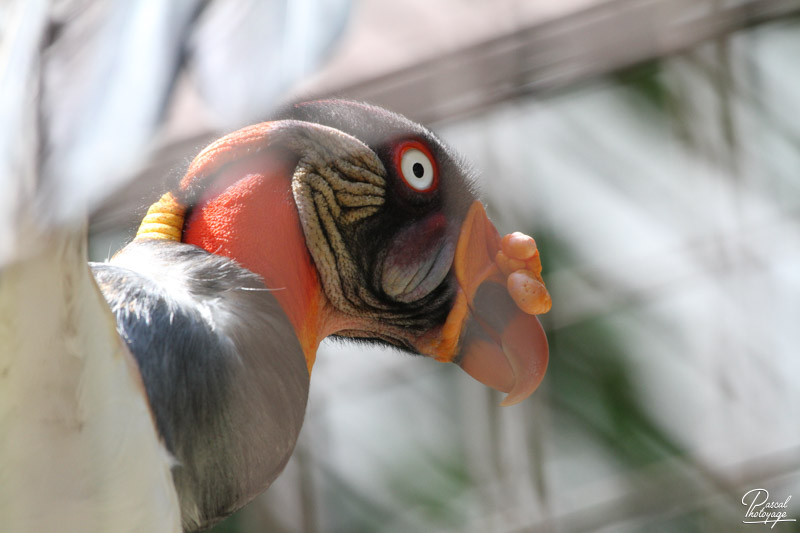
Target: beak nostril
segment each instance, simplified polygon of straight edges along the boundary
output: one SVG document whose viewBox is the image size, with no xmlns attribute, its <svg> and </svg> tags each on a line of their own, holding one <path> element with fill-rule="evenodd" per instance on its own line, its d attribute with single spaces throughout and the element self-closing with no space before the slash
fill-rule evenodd
<svg viewBox="0 0 800 533">
<path fill-rule="evenodd" d="M 485 332 L 495 343 L 500 344 L 500 333 L 519 311 L 516 305 L 509 295 L 505 287 L 496 282 L 486 282 L 479 286 L 470 305 L 471 315 Z"/>
</svg>

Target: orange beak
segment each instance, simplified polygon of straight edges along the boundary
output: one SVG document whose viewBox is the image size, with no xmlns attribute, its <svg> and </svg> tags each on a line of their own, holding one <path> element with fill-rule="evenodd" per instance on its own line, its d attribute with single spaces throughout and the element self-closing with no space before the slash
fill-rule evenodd
<svg viewBox="0 0 800 533">
<path fill-rule="evenodd" d="M 533 238 L 516 233 L 501 239 L 495 227 L 489 220 L 482 205 L 476 201 L 471 207 L 460 230 L 453 267 L 459 288 L 454 305 L 444 325 L 421 339 L 417 346 L 420 351 L 444 362 L 456 362 L 475 379 L 495 389 L 508 393 L 501 405 L 513 405 L 528 397 L 539 385 L 545 374 L 549 352 L 546 337 L 536 315 L 548 311 L 552 303 L 540 276 L 541 266 Z"/>
</svg>

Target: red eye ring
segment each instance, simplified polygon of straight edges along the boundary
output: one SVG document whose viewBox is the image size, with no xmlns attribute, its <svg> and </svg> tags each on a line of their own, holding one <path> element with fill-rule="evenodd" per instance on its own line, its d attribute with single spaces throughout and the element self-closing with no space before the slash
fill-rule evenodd
<svg viewBox="0 0 800 533">
<path fill-rule="evenodd" d="M 415 140 L 407 140 L 397 144 L 394 150 L 394 162 L 396 170 L 408 187 L 415 192 L 428 193 L 438 188 L 438 169 L 435 159 L 427 146 L 422 142 Z"/>
</svg>

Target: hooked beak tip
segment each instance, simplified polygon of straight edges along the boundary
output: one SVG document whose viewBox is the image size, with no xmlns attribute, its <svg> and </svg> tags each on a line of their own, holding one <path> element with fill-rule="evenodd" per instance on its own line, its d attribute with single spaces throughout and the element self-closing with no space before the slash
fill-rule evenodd
<svg viewBox="0 0 800 533">
<path fill-rule="evenodd" d="M 549 357 L 549 349 L 545 333 L 536 317 L 522 313 L 517 313 L 499 334 L 499 339 L 493 342 L 488 339 L 483 327 L 479 326 L 476 321 L 470 319 L 462 346 L 459 365 L 473 378 L 494 389 L 507 393 L 500 405 L 507 406 L 517 404 L 532 394 L 541 383 L 547 368 Z"/>
<path fill-rule="evenodd" d="M 501 406 L 515 405 L 530 396 L 539 386 L 545 375 L 549 359 L 549 349 L 546 336 L 538 320 L 534 317 L 536 323 L 530 327 L 523 325 L 520 331 L 516 331 L 513 324 L 504 331 L 502 349 L 512 369 L 514 380 L 514 385 L 501 403 Z"/>
</svg>

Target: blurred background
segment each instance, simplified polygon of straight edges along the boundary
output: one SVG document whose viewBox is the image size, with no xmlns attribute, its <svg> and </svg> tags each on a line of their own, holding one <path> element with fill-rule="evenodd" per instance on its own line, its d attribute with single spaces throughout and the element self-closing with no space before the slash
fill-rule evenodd
<svg viewBox="0 0 800 533">
<path fill-rule="evenodd" d="M 131 237 L 145 208 L 209 140 L 240 125 L 266 119 L 274 105 L 299 98 L 335 95 L 367 100 L 423 121 L 478 169 L 484 201 L 501 234 L 521 230 L 537 238 L 554 306 L 543 318 L 551 348 L 550 369 L 535 396 L 514 407 L 499 408 L 501 397 L 454 367 L 393 352 L 337 343 L 323 344 L 316 363 L 302 439 L 285 473 L 266 493 L 213 532 L 333 533 L 720 532 L 764 530 L 769 525 L 744 523 L 743 495 L 753 488 L 766 488 L 774 501 L 788 500 L 788 518 L 800 518 L 800 20 L 800 1 L 768 0 L 374 0 L 190 2 L 143 2 L 19 2 L 0 7 L 0 66 L 6 67 L 0 147 L 6 161 L 35 154 L 44 182 L 56 167 L 75 177 L 65 192 L 85 189 L 91 211 L 91 258 L 102 262 Z M 773 531 L 800 531 L 797 521 L 776 524 Z"/>
</svg>

